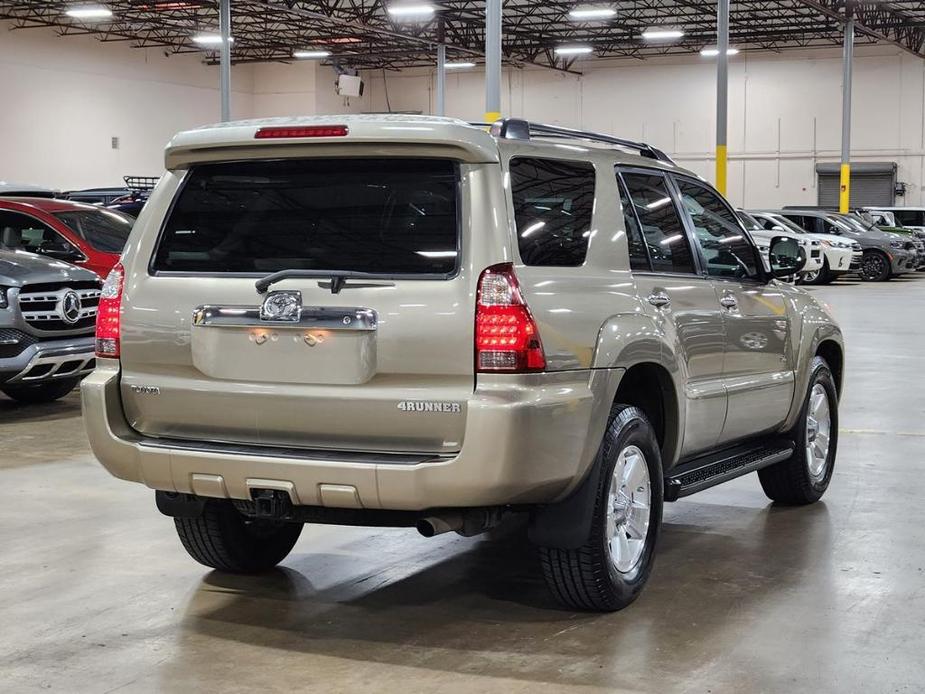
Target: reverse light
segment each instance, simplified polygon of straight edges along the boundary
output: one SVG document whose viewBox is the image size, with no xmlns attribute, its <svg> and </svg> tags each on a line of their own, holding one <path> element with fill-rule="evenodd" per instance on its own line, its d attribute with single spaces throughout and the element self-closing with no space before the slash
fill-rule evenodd
<svg viewBox="0 0 925 694">
<path fill-rule="evenodd" d="M 479 279 L 476 308 L 475 340 L 476 372 L 520 372 L 543 371 L 547 365 L 537 326 L 523 298 L 512 264 L 506 263 L 492 266 L 483 271 Z"/>
<path fill-rule="evenodd" d="M 255 134 L 256 139 L 330 137 L 335 137 L 346 136 L 349 131 L 347 125 L 318 125 L 316 126 L 294 126 L 262 127 L 257 130 Z"/>
<path fill-rule="evenodd" d="M 108 275 L 103 285 L 97 310 L 96 329 L 96 357 L 118 358 L 120 354 L 120 318 L 124 279 L 124 269 L 121 263 L 115 265 Z"/>
</svg>

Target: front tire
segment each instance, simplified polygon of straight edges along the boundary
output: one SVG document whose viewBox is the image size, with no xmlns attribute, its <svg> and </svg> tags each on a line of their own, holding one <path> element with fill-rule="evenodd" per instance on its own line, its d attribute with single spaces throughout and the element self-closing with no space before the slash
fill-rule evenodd
<svg viewBox="0 0 925 694">
<path fill-rule="evenodd" d="M 598 611 L 616 611 L 624 608 L 636 599 L 646 583 L 652 570 L 655 547 L 661 525 L 663 498 L 663 480 L 659 448 L 651 425 L 640 408 L 615 404 L 595 464 L 601 469 L 590 534 L 585 544 L 575 549 L 539 547 L 540 560 L 547 585 L 558 601 L 571 608 Z"/>
<path fill-rule="evenodd" d="M 287 556 L 295 544 L 302 530 L 302 524 L 248 518 L 236 510 L 230 501 L 217 499 L 211 499 L 205 502 L 201 516 L 194 518 L 174 518 L 176 531 L 184 547 L 191 557 L 200 563 L 211 568 L 232 573 L 258 573 L 271 569 Z"/>
<path fill-rule="evenodd" d="M 890 261 L 884 253 L 875 250 L 864 252 L 859 271 L 859 275 L 863 281 L 875 281 L 879 282 L 888 280 L 891 275 L 891 270 Z"/>
<path fill-rule="evenodd" d="M 838 439 L 838 397 L 833 376 L 825 360 L 818 356 L 813 359 L 810 379 L 799 422 L 792 432 L 796 448 L 791 458 L 758 471 L 759 480 L 765 493 L 772 501 L 793 505 L 802 505 L 817 502 L 828 488 L 834 468 Z"/>
<path fill-rule="evenodd" d="M 825 284 L 831 281 L 829 278 L 830 273 L 827 259 L 824 259 L 822 267 L 815 271 L 806 272 L 802 276 L 802 283 L 809 285 L 818 285 Z"/>
<path fill-rule="evenodd" d="M 36 385 L 17 385 L 0 387 L 0 391 L 12 399 L 25 404 L 37 404 L 53 402 L 69 394 L 79 382 L 80 378 L 63 378 Z"/>
</svg>

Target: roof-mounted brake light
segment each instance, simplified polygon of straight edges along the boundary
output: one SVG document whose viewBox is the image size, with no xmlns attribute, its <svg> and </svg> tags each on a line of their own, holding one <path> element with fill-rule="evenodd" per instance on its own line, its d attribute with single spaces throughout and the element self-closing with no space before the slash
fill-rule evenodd
<svg viewBox="0 0 925 694">
<path fill-rule="evenodd" d="M 309 138 L 316 137 L 337 137 L 346 136 L 349 131 L 347 125 L 319 125 L 315 126 L 294 126 L 262 127 L 257 130 L 255 134 L 255 139 Z"/>
</svg>

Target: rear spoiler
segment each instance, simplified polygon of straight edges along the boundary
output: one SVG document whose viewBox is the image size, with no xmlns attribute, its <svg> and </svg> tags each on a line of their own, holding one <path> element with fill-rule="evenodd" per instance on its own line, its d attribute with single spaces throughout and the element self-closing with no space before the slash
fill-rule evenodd
<svg viewBox="0 0 925 694">
<path fill-rule="evenodd" d="M 431 120 L 394 120 L 386 118 L 359 119 L 355 116 L 338 123 L 332 119 L 327 122 L 271 119 L 233 123 L 178 133 L 165 149 L 165 163 L 168 170 L 187 168 L 191 164 L 235 159 L 340 156 L 416 156 L 449 158 L 468 163 L 496 163 L 500 161 L 497 142 L 486 132 L 460 121 L 441 119 L 438 123 Z M 278 136 L 258 136 L 259 130 L 277 130 L 307 131 L 319 126 L 337 134 Z"/>
</svg>

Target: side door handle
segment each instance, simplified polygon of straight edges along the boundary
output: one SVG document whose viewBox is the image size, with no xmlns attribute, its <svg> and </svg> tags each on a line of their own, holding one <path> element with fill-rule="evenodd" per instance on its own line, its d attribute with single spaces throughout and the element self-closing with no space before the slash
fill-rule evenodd
<svg viewBox="0 0 925 694">
<path fill-rule="evenodd" d="M 733 296 L 728 294 L 723 296 L 720 300 L 719 304 L 728 310 L 734 310 L 738 308 L 738 304 L 737 299 Z"/>
<path fill-rule="evenodd" d="M 652 305 L 658 308 L 670 307 L 671 298 L 664 292 L 658 291 L 652 293 L 647 297 L 647 301 Z"/>
</svg>

